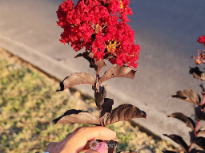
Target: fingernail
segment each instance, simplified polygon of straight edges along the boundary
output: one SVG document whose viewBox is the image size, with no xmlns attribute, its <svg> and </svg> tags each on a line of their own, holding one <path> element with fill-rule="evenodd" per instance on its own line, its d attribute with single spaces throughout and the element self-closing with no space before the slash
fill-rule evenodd
<svg viewBox="0 0 205 153">
<path fill-rule="evenodd" d="M 100 142 L 96 151 L 100 152 L 101 153 L 107 153 L 108 149 L 107 144 L 105 142 L 101 142 L 101 144 Z"/>
</svg>

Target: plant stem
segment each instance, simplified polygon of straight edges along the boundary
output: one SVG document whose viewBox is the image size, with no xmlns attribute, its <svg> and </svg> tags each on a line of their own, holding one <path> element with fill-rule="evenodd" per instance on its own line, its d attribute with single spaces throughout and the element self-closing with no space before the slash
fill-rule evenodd
<svg viewBox="0 0 205 153">
<path fill-rule="evenodd" d="M 96 93 L 96 89 L 99 94 L 99 74 L 97 70 L 96 72 L 96 78 L 95 91 Z M 99 108 L 99 118 L 100 116 L 101 110 Z"/>
<path fill-rule="evenodd" d="M 97 92 L 101 92 L 99 90 L 99 74 L 97 70 L 96 77 L 96 88 Z M 103 126 L 102 121 L 102 117 L 100 117 L 101 111 L 99 108 L 99 114 L 101 125 L 102 126 Z M 105 142 L 105 140 L 102 141 Z M 95 90 L 95 92 L 96 92 L 96 91 Z"/>
<path fill-rule="evenodd" d="M 191 144 L 188 152 L 191 152 L 192 147 L 194 143 L 197 136 L 197 133 L 200 122 L 200 120 L 198 120 L 194 131 L 194 136 L 193 140 Z M 202 115 L 203 111 L 203 109 L 201 108 L 205 102 L 205 95 L 204 93 L 202 102 L 200 106 L 200 110 L 199 119 L 201 115 Z"/>
<path fill-rule="evenodd" d="M 96 87 L 98 93 L 99 91 L 99 75 L 100 74 L 96 73 Z"/>
<path fill-rule="evenodd" d="M 97 88 L 94 90 L 97 90 L 98 94 L 100 92 L 99 89 L 99 74 L 97 70 L 96 75 L 96 84 L 95 88 Z M 102 122 L 102 117 L 100 117 L 101 111 L 99 108 L 99 116 L 101 123 L 101 127 L 103 125 Z M 96 92 L 97 91 L 95 91 L 95 92 Z"/>
</svg>

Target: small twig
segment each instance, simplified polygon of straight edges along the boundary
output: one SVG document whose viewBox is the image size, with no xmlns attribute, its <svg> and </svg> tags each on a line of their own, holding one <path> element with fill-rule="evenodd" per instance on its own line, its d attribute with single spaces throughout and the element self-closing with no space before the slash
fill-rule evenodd
<svg viewBox="0 0 205 153">
<path fill-rule="evenodd" d="M 99 75 L 97 71 L 96 76 L 96 89 L 99 94 Z"/>
<path fill-rule="evenodd" d="M 97 92 L 101 92 L 99 90 L 99 71 L 97 69 L 96 76 L 96 88 Z M 100 120 L 101 126 L 103 126 L 102 119 L 102 117 L 100 117 L 101 115 L 101 110 L 99 108 L 99 116 Z M 105 140 L 102 141 L 105 142 Z M 95 90 L 95 92 L 96 92 L 96 91 Z"/>
</svg>

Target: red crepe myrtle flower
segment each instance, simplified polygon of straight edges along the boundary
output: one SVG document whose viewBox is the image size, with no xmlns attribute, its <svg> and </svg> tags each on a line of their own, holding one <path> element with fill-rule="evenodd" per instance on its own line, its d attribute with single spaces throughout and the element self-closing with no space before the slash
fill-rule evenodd
<svg viewBox="0 0 205 153">
<path fill-rule="evenodd" d="M 124 65 L 126 64 L 130 67 L 138 68 L 136 62 L 138 59 L 140 47 L 139 45 L 134 44 L 134 35 L 135 33 L 126 22 L 129 22 L 127 15 L 132 15 L 132 11 L 129 7 L 130 0 L 79 0 L 76 6 L 72 0 L 67 0 L 62 3 L 59 7 L 57 14 L 59 20 L 57 23 L 57 25 L 64 29 L 60 41 L 65 44 L 66 43 L 70 44 L 74 49 L 76 51 L 78 51 L 84 47 L 85 47 L 86 51 L 94 53 L 94 57 L 98 60 L 107 58 L 111 63 L 115 64 Z"/>
<path fill-rule="evenodd" d="M 205 36 L 200 36 L 198 40 L 197 41 L 202 44 L 205 45 Z"/>
</svg>

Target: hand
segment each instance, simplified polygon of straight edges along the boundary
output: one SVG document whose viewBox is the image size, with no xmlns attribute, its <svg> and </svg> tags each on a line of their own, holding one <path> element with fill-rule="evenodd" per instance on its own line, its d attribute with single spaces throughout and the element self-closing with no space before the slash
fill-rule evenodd
<svg viewBox="0 0 205 153">
<path fill-rule="evenodd" d="M 47 147 L 45 152 L 54 153 L 79 153 L 79 152 L 84 150 L 89 150 L 86 153 L 99 153 L 97 152 L 103 153 L 107 153 L 108 148 L 107 147 L 104 142 L 101 142 L 99 147 L 96 151 L 89 149 L 88 144 L 88 142 L 97 139 L 106 140 L 110 140 L 115 138 L 117 133 L 105 127 L 97 126 L 93 127 L 89 127 L 77 128 L 74 132 L 67 135 L 65 139 L 60 142 L 53 142 L 49 143 Z"/>
</svg>

